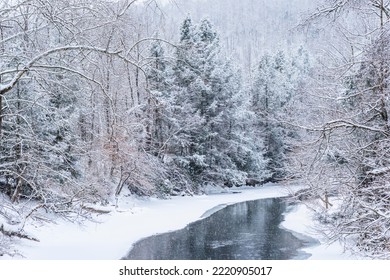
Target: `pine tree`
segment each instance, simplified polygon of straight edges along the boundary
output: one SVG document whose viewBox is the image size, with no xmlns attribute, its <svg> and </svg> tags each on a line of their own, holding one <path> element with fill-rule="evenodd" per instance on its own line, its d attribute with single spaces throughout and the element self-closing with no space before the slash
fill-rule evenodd
<svg viewBox="0 0 390 280">
<path fill-rule="evenodd" d="M 220 49 L 218 36 L 211 23 L 207 20 L 202 20 L 198 26 L 191 26 L 191 20 L 187 18 L 182 25 L 180 48 L 177 52 L 177 63 L 175 69 L 175 87 L 171 93 L 174 97 L 173 108 L 176 108 L 172 115 L 176 119 L 172 123 L 180 124 L 181 130 L 175 135 L 176 145 L 176 161 L 188 171 L 193 180 L 204 183 L 210 182 L 217 183 L 224 183 L 229 185 L 242 184 L 248 176 L 248 171 L 259 172 L 257 177 L 261 177 L 259 168 L 260 164 L 254 164 L 254 158 L 259 158 L 257 152 L 250 149 L 254 147 L 242 147 L 250 142 L 242 137 L 242 120 L 237 112 L 239 110 L 241 101 L 237 98 L 241 91 L 241 84 L 239 74 L 232 66 L 230 62 L 223 59 L 220 55 Z M 182 124 L 182 120 L 186 120 L 186 125 Z"/>
<path fill-rule="evenodd" d="M 287 126 L 288 121 L 292 116 L 294 108 L 293 101 L 300 96 L 299 90 L 300 90 L 307 71 L 307 57 L 303 54 L 304 50 L 300 49 L 296 58 L 288 58 L 283 51 L 279 51 L 274 55 L 265 54 L 261 59 L 255 74 L 255 79 L 252 88 L 252 109 L 257 116 L 257 128 L 259 131 L 259 137 L 263 138 L 266 152 L 265 156 L 268 160 L 266 168 L 270 175 L 270 180 L 275 181 L 285 179 L 288 173 L 286 164 L 288 160 L 288 155 L 291 149 L 291 143 L 293 138 L 297 136 L 293 128 Z"/>
</svg>

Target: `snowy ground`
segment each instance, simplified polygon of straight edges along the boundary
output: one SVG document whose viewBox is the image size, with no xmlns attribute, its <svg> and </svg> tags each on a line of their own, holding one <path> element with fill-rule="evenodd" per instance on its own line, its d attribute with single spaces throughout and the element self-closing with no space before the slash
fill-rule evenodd
<svg viewBox="0 0 390 280">
<path fill-rule="evenodd" d="M 55 224 L 46 224 L 40 227 L 32 225 L 27 225 L 26 232 L 33 233 L 41 242 L 22 241 L 16 246 L 25 259 L 52 260 L 82 259 L 95 260 L 112 260 L 119 259 L 124 256 L 135 241 L 154 234 L 179 229 L 198 219 L 209 210 L 217 206 L 230 204 L 243 201 L 265 198 L 286 196 L 299 187 L 270 186 L 258 188 L 239 189 L 239 193 L 231 193 L 186 197 L 177 197 L 167 200 L 161 200 L 152 198 L 140 199 L 123 198 L 118 208 L 111 207 L 112 213 L 98 216 L 99 223 L 88 222 L 82 226 L 61 220 Z M 317 238 L 318 237 L 313 230 L 313 223 L 308 210 L 304 205 L 294 207 L 286 216 L 282 227 Z M 303 250 L 312 255 L 309 259 L 353 259 L 350 255 L 343 253 L 343 249 L 339 244 L 327 245 L 323 244 L 309 248 Z M 1 259 L 10 259 L 9 255 L 0 258 Z"/>
</svg>

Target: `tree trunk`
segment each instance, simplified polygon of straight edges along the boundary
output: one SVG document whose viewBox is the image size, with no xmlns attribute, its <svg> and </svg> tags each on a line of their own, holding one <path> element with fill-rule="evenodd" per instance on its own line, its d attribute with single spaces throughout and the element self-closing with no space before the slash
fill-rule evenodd
<svg viewBox="0 0 390 280">
<path fill-rule="evenodd" d="M 1 94 L 0 96 L 0 147 L 1 147 L 2 131 L 2 125 L 3 119 L 2 110 L 3 106 L 2 104 L 3 100 L 3 96 Z M 1 82 L 1 76 L 0 78 L 0 84 Z"/>
<path fill-rule="evenodd" d="M 385 40 L 384 36 L 386 36 L 383 31 L 384 25 L 384 20 L 385 12 L 384 14 L 385 9 L 384 5 L 383 0 L 381 0 L 379 10 L 380 8 L 380 26 L 381 30 L 380 55 L 380 67 L 379 72 L 380 70 L 379 92 L 381 100 L 381 116 L 383 120 L 385 123 L 385 127 L 386 131 L 389 131 L 388 120 L 388 114 L 386 106 L 386 101 L 385 84 L 386 76 L 384 52 L 385 52 L 384 48 Z"/>
<path fill-rule="evenodd" d="M 0 149 L 1 147 L 2 131 L 2 127 L 3 117 L 2 112 L 3 104 L 2 106 L 3 100 L 3 96 L 4 95 L 0 94 Z M 3 32 L 3 28 L 0 24 L 0 39 L 3 43 L 4 36 Z M 1 45 L 0 53 L 3 54 L 4 52 L 4 44 Z M 2 82 L 2 78 L 0 74 L 0 85 Z"/>
</svg>

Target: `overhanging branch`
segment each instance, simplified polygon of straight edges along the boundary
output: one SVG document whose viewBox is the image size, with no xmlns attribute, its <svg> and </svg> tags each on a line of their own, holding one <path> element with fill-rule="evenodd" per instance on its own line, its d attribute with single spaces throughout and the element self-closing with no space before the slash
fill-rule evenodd
<svg viewBox="0 0 390 280">
<path fill-rule="evenodd" d="M 115 51 L 110 51 L 107 49 L 98 48 L 90 46 L 79 45 L 77 46 L 65 46 L 51 49 L 44 52 L 31 59 L 21 70 L 17 70 L 17 72 L 14 76 L 8 83 L 0 84 L 0 95 L 3 95 L 10 91 L 25 74 L 38 62 L 42 59 L 51 55 L 52 54 L 62 52 L 78 50 L 83 51 L 91 51 L 101 53 L 108 55 L 112 55 L 116 56 L 126 62 L 142 70 L 143 71 L 141 67 L 136 63 L 130 60 L 121 54 L 123 50 Z"/>
</svg>

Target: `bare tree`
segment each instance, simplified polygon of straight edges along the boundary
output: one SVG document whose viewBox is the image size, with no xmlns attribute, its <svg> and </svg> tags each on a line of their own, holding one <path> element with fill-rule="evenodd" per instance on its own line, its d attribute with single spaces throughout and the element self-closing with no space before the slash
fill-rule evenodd
<svg viewBox="0 0 390 280">
<path fill-rule="evenodd" d="M 50 200 L 60 193 L 69 195 L 80 194 L 80 189 L 85 189 L 84 182 L 78 169 L 88 157 L 91 164 L 93 156 L 106 148 L 110 150 L 111 164 L 109 175 L 115 177 L 123 167 L 119 165 L 117 158 L 128 152 L 119 149 L 121 141 L 133 146 L 132 151 L 137 150 L 137 134 L 141 139 L 142 123 L 136 113 L 146 99 L 143 90 L 142 52 L 140 43 L 147 34 L 140 30 L 133 37 L 132 29 L 136 21 L 130 18 L 139 12 L 130 12 L 137 1 L 124 0 L 113 3 L 105 1 L 56 1 L 31 0 L 27 1 L 2 1 L 0 8 L 1 18 L 1 51 L 0 86 L 1 108 L 0 123 L 1 139 L 0 178 L 4 192 L 9 194 L 15 202 L 20 196 L 39 197 Z M 128 71 L 128 84 L 120 73 Z M 97 174 L 90 163 L 90 174 Z M 136 101 L 129 105 L 129 99 Z M 104 124 L 99 121 L 105 119 Z"/>
<path fill-rule="evenodd" d="M 322 118 L 313 118 L 310 123 L 306 122 L 307 135 L 313 145 L 306 146 L 295 166 L 305 166 L 303 175 L 308 179 L 310 187 L 307 193 L 308 197 L 319 199 L 321 206 L 318 211 L 320 217 L 328 226 L 326 232 L 332 240 L 339 239 L 344 241 L 347 246 L 359 253 L 376 258 L 388 258 L 390 254 L 388 232 L 390 225 L 387 218 L 390 213 L 390 206 L 388 202 L 389 178 L 389 122 L 388 118 L 389 102 L 388 84 L 389 80 L 389 14 L 389 1 L 378 0 L 356 1 L 347 0 L 343 1 L 324 1 L 324 5 L 318 8 L 304 24 L 320 23 L 325 21 L 332 36 L 331 44 L 326 44 L 329 48 L 321 50 L 326 54 L 319 70 L 318 80 L 309 93 L 306 102 L 312 102 L 312 115 L 318 114 Z M 329 195 L 336 195 L 341 199 L 340 206 L 328 213 Z M 316 105 L 310 100 L 318 100 Z"/>
</svg>

